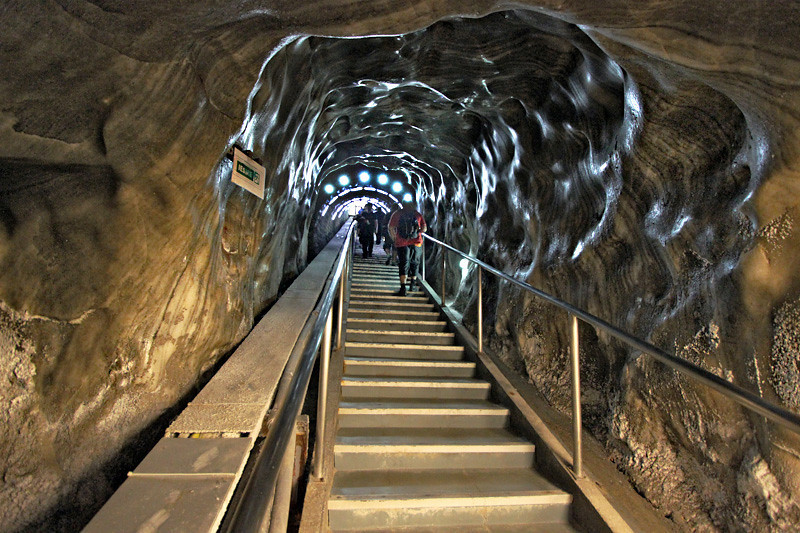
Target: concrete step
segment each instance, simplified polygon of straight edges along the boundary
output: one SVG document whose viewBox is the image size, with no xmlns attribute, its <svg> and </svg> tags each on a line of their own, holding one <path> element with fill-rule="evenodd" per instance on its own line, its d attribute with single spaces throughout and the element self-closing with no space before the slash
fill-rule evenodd
<svg viewBox="0 0 800 533">
<path fill-rule="evenodd" d="M 429 321 L 407 320 L 375 319 L 366 319 L 352 318 L 348 317 L 347 324 L 348 328 L 358 329 L 362 330 L 366 329 L 391 331 L 418 332 L 446 332 L 447 327 L 447 323 L 443 321 Z"/>
<path fill-rule="evenodd" d="M 396 274 L 397 270 L 397 266 L 387 265 L 385 264 L 386 258 L 384 255 L 383 261 L 376 263 L 372 262 L 368 263 L 362 263 L 358 262 L 353 265 L 354 268 L 359 269 L 392 269 Z"/>
<path fill-rule="evenodd" d="M 345 341 L 345 355 L 350 356 L 375 357 L 406 359 L 453 360 L 462 360 L 464 352 L 464 348 L 460 346 L 418 345 L 408 343 L 402 344 L 392 344 L 357 342 Z"/>
<path fill-rule="evenodd" d="M 378 343 L 396 343 L 430 345 L 453 345 L 455 338 L 454 333 L 442 332 L 418 332 L 348 328 L 346 334 L 346 341 L 351 342 Z"/>
<path fill-rule="evenodd" d="M 486 400 L 491 387 L 488 382 L 469 378 L 433 378 L 411 377 L 378 377 L 346 376 L 341 380 L 342 398 L 347 400 L 364 398 L 375 399 L 408 398 L 453 399 Z"/>
<path fill-rule="evenodd" d="M 487 469 L 489 470 L 449 471 L 402 470 L 394 471 L 345 471 L 336 473 L 328 506 L 330 527 L 334 530 L 366 530 L 371 528 L 426 527 L 447 526 L 451 528 L 537 523 L 567 524 L 571 497 L 530 469 Z"/>
<path fill-rule="evenodd" d="M 466 465 L 471 469 L 500 468 L 531 468 L 534 463 L 535 448 L 533 444 L 510 433 L 504 429 L 486 428 L 345 428 L 338 433 L 334 450 L 336 472 L 353 470 L 448 469 L 464 469 Z"/>
<path fill-rule="evenodd" d="M 370 271 L 374 270 L 383 271 L 388 271 L 394 273 L 396 276 L 398 273 L 398 267 L 395 265 L 386 265 L 386 261 L 384 258 L 383 262 L 378 263 L 360 264 L 357 263 L 353 265 L 353 270 L 366 270 Z"/>
<path fill-rule="evenodd" d="M 453 378 L 460 377 L 464 378 L 474 376 L 476 363 L 465 361 L 441 361 L 407 360 L 349 357 L 344 360 L 344 375 L 349 376 L 421 377 L 448 377 Z"/>
<path fill-rule="evenodd" d="M 393 283 L 392 288 L 377 288 L 374 286 L 367 284 L 355 285 L 351 286 L 350 294 L 353 296 L 366 296 L 377 295 L 396 296 L 396 293 L 399 289 L 399 282 Z M 414 290 L 408 291 L 408 295 L 415 296 L 427 296 L 420 289 L 416 288 Z"/>
<path fill-rule="evenodd" d="M 395 291 L 389 294 L 382 293 L 378 293 L 371 291 L 351 291 L 350 297 L 350 301 L 390 302 L 403 303 L 428 303 L 429 301 L 428 297 L 419 292 L 413 293 L 409 293 L 405 296 L 398 296 Z"/>
<path fill-rule="evenodd" d="M 422 427 L 501 428 L 507 423 L 508 409 L 493 403 L 482 400 L 440 400 L 406 398 L 382 401 L 378 400 L 341 400 L 339 410 L 339 427 L 396 427 L 401 428 Z"/>
<path fill-rule="evenodd" d="M 392 296 L 397 296 L 400 287 L 399 282 L 386 282 L 388 283 L 380 284 L 370 283 L 364 284 L 352 285 L 350 293 L 352 298 L 355 297 L 370 297 L 377 294 Z M 411 290 L 407 290 L 407 296 L 422 296 L 427 298 L 427 295 L 418 287 Z"/>
<path fill-rule="evenodd" d="M 399 284 L 399 277 L 396 272 L 392 274 L 364 273 L 353 273 L 351 279 L 352 282 L 376 282 L 395 283 Z"/>
<path fill-rule="evenodd" d="M 347 313 L 348 322 L 353 318 L 362 319 L 373 319 L 392 320 L 399 319 L 404 320 L 425 321 L 436 322 L 440 321 L 440 315 L 438 311 L 412 311 L 406 310 L 376 309 L 361 307 L 353 308 L 349 307 Z"/>
<path fill-rule="evenodd" d="M 388 285 L 395 285 L 399 287 L 399 276 L 372 276 L 354 275 L 351 279 L 351 286 L 361 285 L 365 285 L 369 286 L 373 284 Z"/>
<path fill-rule="evenodd" d="M 396 272 L 394 274 L 384 273 L 386 274 L 378 273 L 363 273 L 353 272 L 352 277 L 352 281 L 389 281 L 399 283 L 399 277 Z"/>
<path fill-rule="evenodd" d="M 377 266 L 367 267 L 357 266 L 352 269 L 352 275 L 371 275 L 399 277 L 399 274 L 397 266 Z"/>
<path fill-rule="evenodd" d="M 435 306 L 431 303 L 411 301 L 407 302 L 403 301 L 391 302 L 375 301 L 371 299 L 355 299 L 351 298 L 349 304 L 349 309 L 363 309 L 386 310 L 417 311 L 430 311 L 435 310 Z"/>
<path fill-rule="evenodd" d="M 381 280 L 351 280 L 351 290 L 398 290 L 400 286 L 399 279 L 387 279 L 389 278 Z"/>
<path fill-rule="evenodd" d="M 539 524 L 533 523 L 511 524 L 471 525 L 458 525 L 458 533 L 577 533 L 579 532 L 567 523 L 545 523 Z M 362 527 L 357 530 L 362 533 L 452 533 L 453 529 L 450 525 L 423 527 L 418 526 L 398 527 Z M 331 530 L 332 533 L 347 531 L 342 529 Z"/>
<path fill-rule="evenodd" d="M 377 243 L 373 253 L 373 257 L 367 258 L 362 258 L 360 247 L 353 257 L 354 259 L 354 265 L 360 266 L 369 265 L 384 265 L 387 258 L 387 255 L 383 253 L 377 247 Z"/>
</svg>

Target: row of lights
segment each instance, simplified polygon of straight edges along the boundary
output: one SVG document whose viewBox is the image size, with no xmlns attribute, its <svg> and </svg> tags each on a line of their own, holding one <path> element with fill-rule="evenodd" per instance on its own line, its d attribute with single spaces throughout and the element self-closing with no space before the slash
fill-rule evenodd
<svg viewBox="0 0 800 533">
<path fill-rule="evenodd" d="M 363 171 L 358 174 L 358 181 L 362 184 L 368 184 L 371 179 L 370 173 Z M 342 187 L 346 187 L 350 185 L 350 178 L 345 174 L 343 174 L 338 177 L 338 182 Z M 388 185 L 389 181 L 389 177 L 383 173 L 377 176 L 377 181 L 379 185 L 384 186 Z M 400 193 L 403 189 L 403 184 L 400 182 L 394 182 L 391 187 L 391 190 L 396 193 Z M 333 184 L 327 183 L 323 189 L 326 194 L 331 194 L 336 190 Z M 403 197 L 403 201 L 409 201 L 413 200 L 413 196 L 409 193 L 405 193 Z"/>
</svg>

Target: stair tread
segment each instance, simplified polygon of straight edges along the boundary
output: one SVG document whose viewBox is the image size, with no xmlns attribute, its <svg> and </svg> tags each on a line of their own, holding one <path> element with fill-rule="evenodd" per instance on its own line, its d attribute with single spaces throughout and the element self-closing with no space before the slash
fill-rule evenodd
<svg viewBox="0 0 800 533">
<path fill-rule="evenodd" d="M 394 285 L 399 287 L 399 280 L 397 277 L 391 278 L 388 277 L 384 278 L 379 278 L 369 279 L 365 277 L 360 277 L 356 276 L 351 279 L 351 287 L 357 285 L 368 288 L 372 287 L 376 284 L 383 285 Z"/>
<path fill-rule="evenodd" d="M 409 294 L 408 292 L 406 296 L 402 296 L 395 294 L 374 294 L 370 293 L 366 294 L 357 294 L 351 291 L 350 301 L 359 303 L 363 301 L 370 302 L 380 301 L 393 303 L 397 302 L 406 303 L 428 303 L 429 301 L 428 296 Z"/>
<path fill-rule="evenodd" d="M 365 306 L 369 308 L 382 308 L 388 306 L 400 306 L 404 308 L 409 308 L 416 307 L 428 309 L 434 309 L 434 304 L 427 301 L 421 301 L 417 302 L 413 301 L 399 301 L 395 302 L 389 301 L 384 302 L 382 301 L 376 301 L 372 299 L 366 299 L 362 300 L 356 299 L 351 299 L 349 303 L 350 307 L 356 306 L 360 307 Z"/>
<path fill-rule="evenodd" d="M 370 357 L 348 356 L 344 359 L 345 363 L 360 364 L 371 364 L 383 366 L 400 366 L 405 367 L 414 366 L 425 367 L 423 366 L 436 367 L 471 368 L 476 366 L 475 362 L 467 361 L 431 360 L 423 359 L 398 359 L 392 358 Z"/>
<path fill-rule="evenodd" d="M 394 324 L 403 325 L 424 324 L 428 325 L 433 324 L 447 325 L 447 322 L 439 320 L 440 321 L 417 321 L 413 320 L 391 319 L 374 319 L 350 318 L 347 323 L 351 323 L 355 322 L 357 326 L 363 323 L 368 323 L 372 324 L 376 323 L 381 324 Z"/>
<path fill-rule="evenodd" d="M 351 279 L 351 283 L 369 283 L 377 281 L 383 283 L 394 283 L 399 285 L 399 280 L 396 273 L 391 276 L 387 275 L 383 276 L 379 275 L 354 274 Z"/>
<path fill-rule="evenodd" d="M 528 441 L 501 428 L 419 428 L 374 427 L 370 428 L 341 428 L 336 434 L 336 446 L 345 445 L 355 446 L 400 445 L 406 444 L 415 445 L 470 446 L 513 445 L 531 449 L 535 446 Z"/>
<path fill-rule="evenodd" d="M 377 349 L 385 348 L 404 349 L 404 348 L 417 350 L 423 348 L 438 351 L 463 351 L 464 347 L 457 345 L 434 345 L 416 344 L 394 343 L 382 343 L 360 342 L 346 341 L 345 348 L 352 347 L 367 348 L 369 347 Z"/>
<path fill-rule="evenodd" d="M 568 524 L 559 522 L 547 522 L 545 523 L 501 524 L 495 524 L 480 526 L 473 526 L 459 525 L 457 529 L 459 533 L 577 533 L 577 530 L 572 527 Z M 454 530 L 453 526 L 434 526 L 428 527 L 410 526 L 406 526 L 385 528 L 381 527 L 373 528 L 358 528 L 359 533 L 450 533 Z M 353 530 L 341 530 L 333 529 L 331 533 L 336 533 Z"/>
<path fill-rule="evenodd" d="M 396 294 L 396 293 L 399 288 L 399 283 L 397 283 L 393 289 L 378 289 L 371 286 L 369 288 L 352 285 L 350 295 L 373 294 L 391 296 Z M 411 295 L 425 295 L 422 291 L 415 289 L 407 293 Z"/>
<path fill-rule="evenodd" d="M 508 499 L 508 505 L 520 504 L 513 496 L 532 496 L 541 499 L 541 503 L 570 503 L 571 496 L 558 488 L 532 469 L 489 469 L 483 470 L 465 469 L 444 471 L 434 470 L 345 471 L 336 474 L 331 492 L 331 504 L 351 500 L 374 502 L 400 501 L 408 507 L 414 506 L 409 500 L 420 502 L 445 498 L 475 499 L 475 503 L 479 505 L 488 503 L 489 498 L 500 500 Z"/>
<path fill-rule="evenodd" d="M 414 335 L 415 337 L 424 336 L 443 338 L 455 338 L 455 334 L 448 332 L 434 332 L 416 331 L 412 332 L 405 330 L 385 330 L 348 328 L 346 333 L 374 334 L 397 335 Z"/>
<path fill-rule="evenodd" d="M 463 387 L 486 388 L 490 386 L 488 381 L 468 378 L 448 378 L 426 377 L 368 377 L 358 376 L 354 377 L 346 376 L 342 380 L 342 385 L 352 385 L 357 386 L 378 385 L 393 386 L 400 385 L 409 386 L 413 385 L 439 387 L 445 385 L 457 388 Z"/>
<path fill-rule="evenodd" d="M 389 410 L 426 411 L 463 411 L 465 414 L 478 411 L 508 412 L 507 408 L 485 400 L 453 399 L 409 398 L 397 398 L 385 399 L 376 398 L 372 399 L 362 399 L 354 400 L 344 399 L 339 403 L 340 410 L 378 410 L 385 411 Z"/>
<path fill-rule="evenodd" d="M 382 309 L 376 310 L 369 307 L 362 307 L 360 308 L 350 308 L 348 311 L 348 316 L 354 312 L 357 313 L 371 313 L 382 317 L 401 316 L 408 317 L 412 316 L 417 317 L 434 317 L 438 319 L 441 315 L 437 311 L 433 310 L 425 311 L 396 310 L 390 309 Z"/>
</svg>

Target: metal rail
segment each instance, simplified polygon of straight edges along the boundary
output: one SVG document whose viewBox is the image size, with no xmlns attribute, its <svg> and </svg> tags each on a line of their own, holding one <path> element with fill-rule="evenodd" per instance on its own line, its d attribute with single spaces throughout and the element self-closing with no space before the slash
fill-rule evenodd
<svg viewBox="0 0 800 533">
<path fill-rule="evenodd" d="M 322 296 L 311 316 L 313 320 L 307 342 L 303 347 L 296 373 L 292 376 L 283 404 L 275 406 L 271 429 L 255 461 L 251 476 L 247 480 L 241 497 L 228 522 L 228 533 L 253 533 L 265 531 L 270 518 L 268 514 L 275 492 L 280 465 L 294 432 L 295 422 L 301 412 L 318 352 L 322 348 L 322 357 L 320 361 L 320 383 L 325 387 L 328 381 L 327 372 L 331 341 L 333 304 L 338 296 L 343 299 L 346 281 L 344 274 L 346 266 L 351 259 L 354 224 L 350 225 L 338 258 L 326 285 Z M 313 475 L 319 478 L 322 474 L 322 458 L 324 446 L 324 427 L 326 394 L 321 388 L 318 394 L 317 430 L 312 470 Z M 341 322 L 343 318 L 340 310 L 337 327 L 337 342 L 341 342 Z"/>
<path fill-rule="evenodd" d="M 573 471 L 577 478 L 582 476 L 581 413 L 579 371 L 579 336 L 578 319 L 622 341 L 635 349 L 700 382 L 748 409 L 763 416 L 787 429 L 800 434 L 800 416 L 764 400 L 760 397 L 690 362 L 669 353 L 620 329 L 602 319 L 538 289 L 522 281 L 516 279 L 484 262 L 457 249 L 423 232 L 424 238 L 444 248 L 441 260 L 442 269 L 441 292 L 442 306 L 446 306 L 446 267 L 445 250 L 454 253 L 479 266 L 479 285 L 483 269 L 529 292 L 569 313 L 571 317 L 571 338 L 570 351 L 573 397 Z M 482 316 L 482 288 L 478 290 L 478 350 L 483 353 Z"/>
</svg>

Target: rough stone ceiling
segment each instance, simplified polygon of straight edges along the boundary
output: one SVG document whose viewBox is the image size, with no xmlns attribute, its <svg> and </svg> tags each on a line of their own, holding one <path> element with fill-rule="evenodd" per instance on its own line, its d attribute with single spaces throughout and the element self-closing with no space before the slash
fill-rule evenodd
<svg viewBox="0 0 800 533">
<path fill-rule="evenodd" d="M 0 459 L 3 530 L 47 523 L 47 529 L 74 529 L 143 452 L 132 440 L 159 432 L 159 422 L 210 366 L 243 336 L 283 283 L 304 267 L 309 249 L 330 228 L 317 219 L 320 179 L 354 164 L 399 171 L 418 187 L 434 232 L 530 282 L 790 408 L 798 409 L 800 323 L 798 125 L 800 7 L 795 2 L 573 1 L 497 3 L 440 1 L 183 2 L 42 0 L 5 2 L 1 8 L 0 65 L 0 355 L 2 359 Z M 796 440 L 594 334 L 584 332 L 587 424 L 643 495 L 682 528 L 789 527 L 798 523 Z M 492 347 L 559 408 L 565 407 L 564 330 L 551 312 L 512 290 L 494 286 L 488 289 Z M 230 184 L 223 154 L 234 141 L 253 149 L 269 170 L 268 194 L 263 203 Z M 473 323 L 474 281 L 454 270 L 450 289 L 468 325 Z"/>
</svg>

